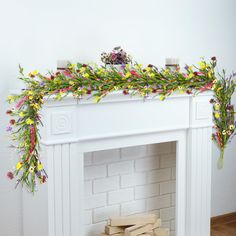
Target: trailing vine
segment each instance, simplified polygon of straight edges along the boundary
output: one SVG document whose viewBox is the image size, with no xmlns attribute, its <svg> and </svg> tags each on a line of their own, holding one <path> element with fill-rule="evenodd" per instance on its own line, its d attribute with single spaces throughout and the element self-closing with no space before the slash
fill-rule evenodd
<svg viewBox="0 0 236 236">
<path fill-rule="evenodd" d="M 26 84 L 26 88 L 22 90 L 20 94 L 8 96 L 8 100 L 14 107 L 6 112 L 11 116 L 10 123 L 7 129 L 11 134 L 12 139 L 16 144 L 12 145 L 17 151 L 20 157 L 19 161 L 16 165 L 15 169 L 7 174 L 10 179 L 17 178 L 16 185 L 21 184 L 26 185 L 31 192 L 35 192 L 37 183 L 45 183 L 48 177 L 40 159 L 40 138 L 39 127 L 41 124 L 40 110 L 47 98 L 53 95 L 55 100 L 60 100 L 72 93 L 75 99 L 94 99 L 94 102 L 98 102 L 108 94 L 114 91 L 122 90 L 125 96 L 139 95 L 144 98 L 158 96 L 161 101 L 176 91 L 180 93 L 195 94 L 210 90 L 214 91 L 214 98 L 210 101 L 213 105 L 214 123 L 215 123 L 214 130 L 212 137 L 220 151 L 222 161 L 225 148 L 235 134 L 234 107 L 231 103 L 231 97 L 235 88 L 235 84 L 233 80 L 233 76 L 226 78 L 225 72 L 218 77 L 215 72 L 216 62 L 216 58 L 214 57 L 208 62 L 202 60 L 198 66 L 186 66 L 184 71 L 177 70 L 173 72 L 167 69 L 159 69 L 151 64 L 144 68 L 141 64 L 130 65 L 128 64 L 119 69 L 113 66 L 107 68 L 103 66 L 92 66 L 84 64 L 70 64 L 68 68 L 62 71 L 50 72 L 44 75 L 35 70 L 26 76 L 21 66 L 19 78 Z"/>
</svg>

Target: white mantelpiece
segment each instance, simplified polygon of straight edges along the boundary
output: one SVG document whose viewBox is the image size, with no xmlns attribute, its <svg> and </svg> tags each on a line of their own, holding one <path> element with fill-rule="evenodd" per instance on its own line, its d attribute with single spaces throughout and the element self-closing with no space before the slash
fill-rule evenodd
<svg viewBox="0 0 236 236">
<path fill-rule="evenodd" d="M 160 102 L 158 98 L 144 100 L 139 97 L 129 97 L 117 92 L 106 97 L 98 104 L 93 103 L 92 99 L 79 101 L 69 97 L 61 101 L 48 100 L 43 109 L 42 114 L 44 126 L 42 130 L 42 140 L 43 148 L 46 152 L 47 170 L 49 177 L 47 185 L 48 191 L 47 203 L 48 207 L 48 236 L 83 236 L 84 224 L 84 204 L 83 200 L 84 194 L 83 154 L 87 152 L 140 145 L 176 141 L 177 145 L 176 184 L 176 236 L 210 236 L 210 200 L 211 178 L 211 151 L 212 111 L 210 101 L 212 93 L 204 93 L 197 96 L 175 94 Z"/>
</svg>

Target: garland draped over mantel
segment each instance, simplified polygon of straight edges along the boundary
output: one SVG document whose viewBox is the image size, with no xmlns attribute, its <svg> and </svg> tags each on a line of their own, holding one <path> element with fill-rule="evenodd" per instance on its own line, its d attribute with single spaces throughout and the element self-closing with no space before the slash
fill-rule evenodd
<svg viewBox="0 0 236 236">
<path fill-rule="evenodd" d="M 26 84 L 26 88 L 22 90 L 21 94 L 8 96 L 8 100 L 14 107 L 6 112 L 12 116 L 7 131 L 11 131 L 11 136 L 15 144 L 11 146 L 17 149 L 20 159 L 13 171 L 9 171 L 7 175 L 11 179 L 17 176 L 16 186 L 20 183 L 27 186 L 31 192 L 35 192 L 37 183 L 45 183 L 47 179 L 47 175 L 41 162 L 39 154 L 40 142 L 39 125 L 42 125 L 40 114 L 40 110 L 44 102 L 49 96 L 54 95 L 54 99 L 61 100 L 70 93 L 77 99 L 93 98 L 95 102 L 98 102 L 108 94 L 114 91 L 121 90 L 125 96 L 139 94 L 142 98 L 159 96 L 160 100 L 164 100 L 168 96 L 177 91 L 181 93 L 195 94 L 210 90 L 214 90 L 214 98 L 210 101 L 213 105 L 214 132 L 212 138 L 221 152 L 219 164 L 222 167 L 224 151 L 227 145 L 235 134 L 234 106 L 231 103 L 231 97 L 235 88 L 235 83 L 232 75 L 227 78 L 224 71 L 217 76 L 215 71 L 216 63 L 216 58 L 213 56 L 209 62 L 202 60 L 198 66 L 186 66 L 183 71 L 173 71 L 166 69 L 159 69 L 153 65 L 149 65 L 145 68 L 140 64 L 130 65 L 128 64 L 118 68 L 114 66 L 107 68 L 103 66 L 93 66 L 82 64 L 70 64 L 68 68 L 62 71 L 50 72 L 45 76 L 37 71 L 33 71 L 27 75 L 24 74 L 23 68 L 20 67 L 20 78 Z"/>
</svg>

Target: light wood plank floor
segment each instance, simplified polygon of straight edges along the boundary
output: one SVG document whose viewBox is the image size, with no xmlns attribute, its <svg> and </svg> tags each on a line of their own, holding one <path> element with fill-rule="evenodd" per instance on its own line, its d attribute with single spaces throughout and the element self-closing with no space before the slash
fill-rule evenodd
<svg viewBox="0 0 236 236">
<path fill-rule="evenodd" d="M 232 222 L 225 222 L 225 223 L 223 222 L 219 224 L 213 224 L 211 228 L 211 236 L 236 236 L 236 220 Z"/>
</svg>

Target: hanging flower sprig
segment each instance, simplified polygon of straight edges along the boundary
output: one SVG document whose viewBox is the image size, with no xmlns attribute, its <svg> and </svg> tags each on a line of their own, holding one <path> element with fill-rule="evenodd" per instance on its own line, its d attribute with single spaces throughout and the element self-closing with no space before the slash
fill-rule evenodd
<svg viewBox="0 0 236 236">
<path fill-rule="evenodd" d="M 98 102 L 108 94 L 114 91 L 123 91 L 123 95 L 133 95 L 137 94 L 144 98 L 151 96 L 159 96 L 160 100 L 163 100 L 174 92 L 194 94 L 214 89 L 215 93 L 214 106 L 214 116 L 216 132 L 212 137 L 222 152 L 235 131 L 234 116 L 234 111 L 230 101 L 235 85 L 232 79 L 227 80 L 223 78 L 217 81 L 215 73 L 216 59 L 214 56 L 209 63 L 203 60 L 196 66 L 186 66 L 184 71 L 179 70 L 174 72 L 167 69 L 159 69 L 151 64 L 144 68 L 141 64 L 132 65 L 127 64 L 122 67 L 122 70 L 112 66 L 108 68 L 104 67 L 94 67 L 84 64 L 71 64 L 66 70 L 62 71 L 50 72 L 45 76 L 37 71 L 33 71 L 26 76 L 23 72 L 23 68 L 20 67 L 20 78 L 26 84 L 26 88 L 20 94 L 8 96 L 8 100 L 14 107 L 6 112 L 12 117 L 6 131 L 11 132 L 12 138 L 17 144 L 16 145 L 20 158 L 16 165 L 14 172 L 8 172 L 7 176 L 11 179 L 16 178 L 17 184 L 26 185 L 31 192 L 35 192 L 37 183 L 45 183 L 47 179 L 47 175 L 39 156 L 40 142 L 39 125 L 42 125 L 40 114 L 40 110 L 46 98 L 53 95 L 54 99 L 60 100 L 69 94 L 73 94 L 76 99 L 86 99 L 93 98 L 95 102 Z"/>
<path fill-rule="evenodd" d="M 220 156 L 218 162 L 218 167 L 221 168 L 223 167 L 224 153 L 227 145 L 235 134 L 235 114 L 234 107 L 231 103 L 231 98 L 235 90 L 236 85 L 233 79 L 234 74 L 228 77 L 227 78 L 224 69 L 222 75 L 219 74 L 219 80 L 217 80 L 213 87 L 215 93 L 214 98 L 210 101 L 213 105 L 213 117 L 215 125 L 214 127 L 215 131 L 212 136 L 213 139 L 220 151 Z"/>
</svg>

